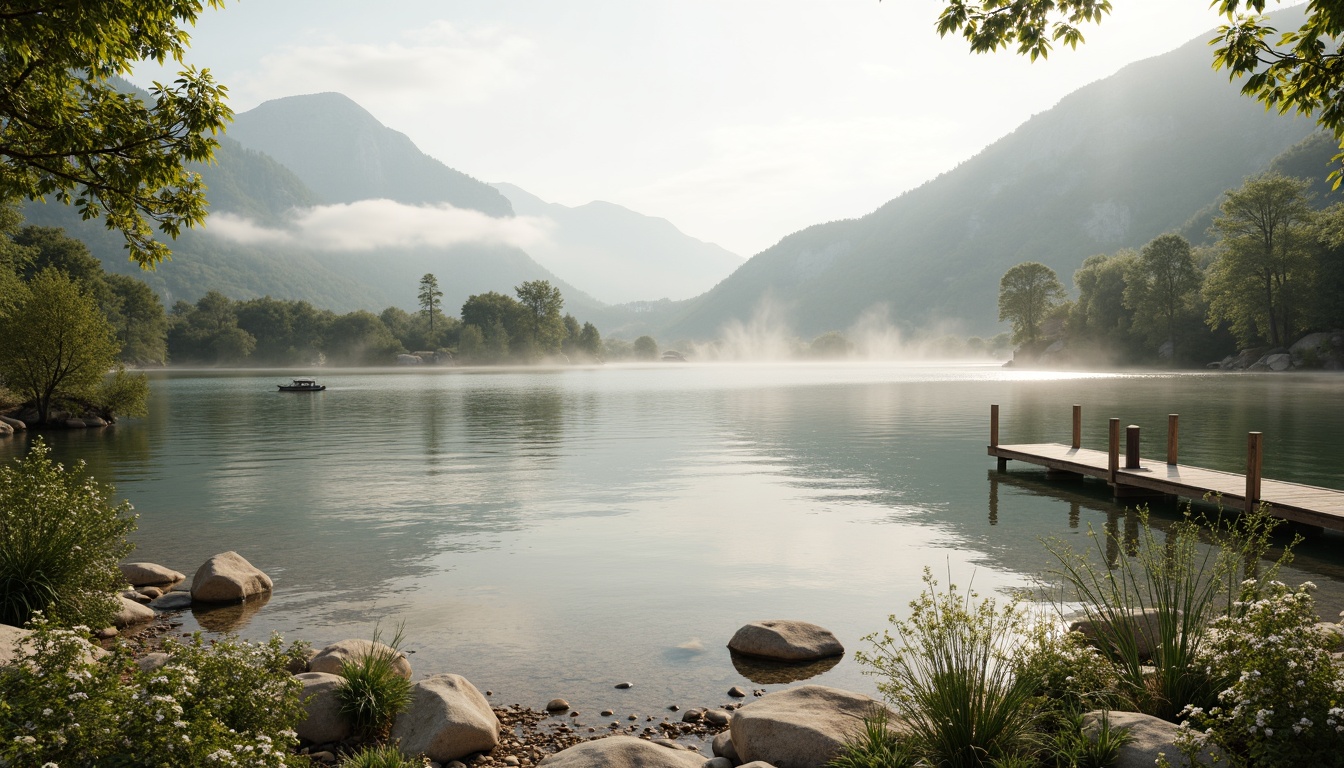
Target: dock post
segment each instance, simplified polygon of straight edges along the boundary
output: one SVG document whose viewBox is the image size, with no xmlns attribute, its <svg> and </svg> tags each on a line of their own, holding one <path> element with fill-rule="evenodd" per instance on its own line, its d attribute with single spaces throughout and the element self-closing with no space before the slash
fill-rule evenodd
<svg viewBox="0 0 1344 768">
<path fill-rule="evenodd" d="M 998 404 L 991 404 L 990 439 L 990 449 L 997 448 L 999 444 L 1000 409 Z M 997 457 L 997 470 L 1002 472 L 1007 470 L 1007 459 L 1001 456 Z"/>
<path fill-rule="evenodd" d="M 1075 403 L 1072 407 L 1072 443 L 1071 447 L 1075 450 L 1081 448 L 1081 416 L 1082 406 Z"/>
<path fill-rule="evenodd" d="M 1249 514 L 1254 511 L 1259 501 L 1261 490 L 1262 451 L 1262 432 L 1249 432 L 1247 446 L 1246 485 L 1244 511 Z"/>
<path fill-rule="evenodd" d="M 1118 418 L 1110 418 L 1109 423 L 1108 466 L 1108 481 L 1112 486 L 1116 485 L 1119 463 L 1119 434 L 1120 430 Z"/>
<path fill-rule="evenodd" d="M 1125 469 L 1138 469 L 1141 467 L 1140 458 L 1140 427 L 1137 425 L 1129 425 L 1126 429 L 1126 456 Z"/>
<path fill-rule="evenodd" d="M 1167 463 L 1173 466 L 1178 464 L 1178 456 L 1179 430 L 1178 426 L 1179 414 L 1169 414 L 1168 419 Z"/>
</svg>

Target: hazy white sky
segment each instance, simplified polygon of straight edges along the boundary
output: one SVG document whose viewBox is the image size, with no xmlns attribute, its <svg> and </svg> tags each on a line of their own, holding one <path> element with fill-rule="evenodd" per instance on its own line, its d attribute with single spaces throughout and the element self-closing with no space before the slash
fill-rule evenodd
<svg viewBox="0 0 1344 768">
<path fill-rule="evenodd" d="M 509 181 L 549 201 L 575 206 L 599 198 L 668 219 L 687 233 L 750 257 L 795 230 L 823 221 L 860 216 L 970 157 L 1076 88 L 1111 74 L 1129 62 L 1162 53 L 1220 24 L 1205 0 L 1119 0 L 1113 13 L 1076 52 L 1064 49 L 1035 65 L 1011 53 L 972 56 L 960 39 L 939 39 L 934 30 L 939 0 L 472 0 L 242 0 L 206 14 L 194 30 L 190 62 L 209 68 L 230 90 L 232 107 L 239 113 L 271 98 L 326 91 L 345 93 L 435 158 L 484 181 Z M 166 74 L 144 67 L 132 79 L 144 86 Z"/>
</svg>

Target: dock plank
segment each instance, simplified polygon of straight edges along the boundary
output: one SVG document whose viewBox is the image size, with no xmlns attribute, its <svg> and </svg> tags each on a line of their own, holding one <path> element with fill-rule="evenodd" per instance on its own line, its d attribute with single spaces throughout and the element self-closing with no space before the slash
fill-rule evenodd
<svg viewBox="0 0 1344 768">
<path fill-rule="evenodd" d="M 1118 493 L 1122 488 L 1135 488 L 1191 499 L 1202 499 L 1209 494 L 1220 494 L 1225 505 L 1240 507 L 1245 503 L 1246 481 L 1245 475 L 1180 464 L 1168 464 L 1162 461 L 1142 460 L 1139 469 L 1125 469 L 1122 463 L 1116 473 L 1115 484 Z M 1284 519 L 1344 532 L 1344 491 L 1263 478 L 1261 482 L 1259 500 L 1269 505 L 1271 514 Z M 1013 460 L 1110 481 L 1108 452 L 1072 447 L 1058 442 L 988 446 L 988 455 L 1002 459 Z"/>
</svg>

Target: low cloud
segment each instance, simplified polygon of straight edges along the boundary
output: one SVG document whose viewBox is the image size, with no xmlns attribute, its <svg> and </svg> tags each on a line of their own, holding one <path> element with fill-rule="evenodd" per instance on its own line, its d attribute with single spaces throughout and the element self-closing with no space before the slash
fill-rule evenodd
<svg viewBox="0 0 1344 768">
<path fill-rule="evenodd" d="M 494 218 L 477 211 L 456 208 L 450 205 L 410 205 L 384 199 L 378 199 L 292 210 L 284 227 L 265 226 L 245 217 L 223 212 L 210 215 L 206 229 L 215 236 L 247 245 L 287 245 L 322 251 L 354 252 L 393 248 L 446 247 L 469 243 L 485 243 L 509 245 L 524 249 L 546 242 L 554 223 L 549 219 L 534 217 Z"/>
</svg>

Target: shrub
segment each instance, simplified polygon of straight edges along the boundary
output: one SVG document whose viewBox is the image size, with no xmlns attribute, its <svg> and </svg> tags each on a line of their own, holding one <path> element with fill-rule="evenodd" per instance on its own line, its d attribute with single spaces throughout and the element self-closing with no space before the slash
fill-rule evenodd
<svg viewBox="0 0 1344 768">
<path fill-rule="evenodd" d="M 1016 600 L 1000 608 L 993 599 L 982 600 L 972 590 L 963 594 L 952 584 L 942 593 L 926 568 L 923 593 L 911 603 L 911 616 L 903 621 L 890 616 L 891 629 L 864 638 L 874 646 L 871 653 L 859 652 L 856 657 L 880 678 L 878 688 L 894 706 L 903 725 L 909 729 L 920 755 L 934 764 L 954 768 L 990 766 L 1028 749 L 1037 715 L 1032 701 L 1039 683 L 1029 675 L 1016 675 L 1013 662 L 1014 648 L 1028 621 Z"/>
<path fill-rule="evenodd" d="M 166 643 L 171 661 L 157 670 L 141 671 L 126 649 L 118 649 L 101 661 L 93 661 L 79 630 L 58 629 L 39 616 L 33 621 L 35 657 L 0 677 L 0 765 L 116 766 L 126 768 L 173 766 L 241 766 L 259 768 L 306 765 L 306 759 L 290 755 L 298 740 L 292 726 L 303 716 L 300 683 L 285 667 L 302 648 L 298 644 L 286 650 L 278 636 L 261 645 L 229 638 L 206 645 L 197 634 L 190 643 Z"/>
<path fill-rule="evenodd" d="M 68 626 L 81 624 L 98 627 L 109 626 L 117 608 L 112 594 L 124 581 L 117 562 L 133 549 L 126 537 L 136 527 L 129 502 L 114 506 L 110 501 L 113 489 L 83 476 L 82 461 L 69 470 L 50 460 L 47 445 L 39 437 L 26 457 L 0 468 L 0 623 L 21 626 L 39 611 L 56 624 Z"/>
<path fill-rule="evenodd" d="M 902 738 L 890 728 L 889 716 L 884 709 L 876 708 L 873 714 L 864 718 L 864 727 L 862 731 L 848 739 L 842 748 L 841 753 L 827 763 L 827 768 L 913 768 L 918 764 L 916 751 L 909 741 Z"/>
<path fill-rule="evenodd" d="M 339 764 L 339 768 L 422 768 L 428 763 L 424 760 L 405 757 L 395 746 L 385 745 L 380 745 L 365 748 L 344 758 Z"/>
<path fill-rule="evenodd" d="M 1315 628 L 1317 618 L 1309 582 L 1295 591 L 1278 582 L 1271 583 L 1258 596 L 1255 582 L 1248 582 L 1246 598 L 1239 602 L 1239 616 L 1222 618 L 1213 624 L 1216 631 L 1200 658 L 1215 674 L 1233 680 L 1218 696 L 1218 704 L 1207 709 L 1189 706 L 1185 746 L 1194 752 L 1211 743 L 1252 765 L 1273 768 L 1308 766 L 1344 766 L 1344 756 L 1339 749 L 1344 740 L 1344 668 L 1330 656 L 1327 639 Z"/>
<path fill-rule="evenodd" d="M 1211 620 L 1236 610 L 1234 584 L 1258 571 L 1258 563 L 1268 549 L 1275 521 L 1265 509 L 1229 521 L 1222 516 L 1196 519 L 1189 513 L 1165 532 L 1164 540 L 1158 542 L 1145 509 L 1140 508 L 1137 540 L 1121 541 L 1116 530 L 1100 536 L 1089 530 L 1099 563 L 1054 539 L 1045 545 L 1060 563 L 1057 573 L 1073 591 L 1097 633 L 1097 640 L 1115 664 L 1122 690 L 1142 712 L 1175 721 L 1186 705 L 1209 706 L 1222 682 L 1197 661 Z M 1140 652 L 1138 637 L 1153 630 L 1151 659 Z M 1208 535 L 1215 545 L 1203 545 L 1200 534 Z M 1144 670 L 1149 661 L 1156 671 L 1153 675 Z M 1128 554 L 1108 559 L 1107 552 Z M 1155 615 L 1155 621 L 1142 616 Z"/>
<path fill-rule="evenodd" d="M 1014 662 L 1017 674 L 1036 682 L 1035 695 L 1043 707 L 1070 715 L 1113 705 L 1118 701 L 1118 679 L 1113 665 L 1077 632 L 1066 632 L 1057 623 L 1038 621 L 1029 627 L 1021 642 Z"/>
<path fill-rule="evenodd" d="M 382 739 L 388 734 L 397 715 L 409 706 L 411 698 L 411 683 L 396 672 L 395 665 L 400 655 L 399 650 L 403 635 L 400 628 L 387 645 L 379 643 L 379 632 L 375 628 L 370 651 L 353 660 L 342 663 L 342 680 L 335 690 L 341 714 L 349 720 L 357 732 L 364 738 Z"/>
</svg>

